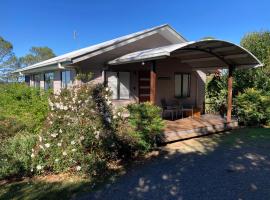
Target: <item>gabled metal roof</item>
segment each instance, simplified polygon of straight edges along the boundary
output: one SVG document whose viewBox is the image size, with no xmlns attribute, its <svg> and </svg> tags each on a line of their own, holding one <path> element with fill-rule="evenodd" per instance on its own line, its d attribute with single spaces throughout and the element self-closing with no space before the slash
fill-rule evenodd
<svg viewBox="0 0 270 200">
<path fill-rule="evenodd" d="M 160 26 L 155 27 L 134 33 L 124 36 L 111 40 L 101 43 L 94 45 L 81 49 L 68 53 L 61 55 L 33 65 L 14 71 L 14 73 L 27 71 L 38 68 L 55 65 L 57 67 L 58 64 L 65 63 L 74 63 L 75 58 L 76 59 L 75 63 L 81 61 L 85 59 L 89 59 L 91 56 L 95 56 L 99 54 L 101 54 L 107 51 L 110 51 L 117 48 L 122 45 L 126 45 L 127 44 L 143 38 L 156 33 L 160 30 L 166 29 L 173 37 L 171 39 L 171 43 L 177 43 L 186 42 L 186 39 L 184 38 L 171 27 L 169 25 L 165 24 Z"/>
<path fill-rule="evenodd" d="M 196 68 L 226 68 L 229 66 L 233 66 L 239 68 L 253 68 L 258 67 L 263 65 L 253 54 L 246 49 L 240 46 L 230 42 L 221 40 L 212 40 L 204 40 L 187 42 L 183 43 L 170 45 L 157 48 L 140 51 L 128 54 L 115 59 L 108 62 L 109 65 L 116 65 L 130 63 L 140 62 L 149 60 L 153 60 L 162 59 L 168 57 L 174 57 L 179 59 L 183 63 L 187 63 Z"/>
</svg>

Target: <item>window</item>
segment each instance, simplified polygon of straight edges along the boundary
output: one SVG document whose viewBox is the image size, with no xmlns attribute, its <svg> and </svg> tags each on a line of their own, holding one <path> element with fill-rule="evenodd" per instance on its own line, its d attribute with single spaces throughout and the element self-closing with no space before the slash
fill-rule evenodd
<svg viewBox="0 0 270 200">
<path fill-rule="evenodd" d="M 45 90 L 52 89 L 53 89 L 54 74 L 53 72 L 48 72 L 50 73 L 45 73 L 44 76 L 44 88 Z"/>
<path fill-rule="evenodd" d="M 128 72 L 106 72 L 107 82 L 108 87 L 111 89 L 112 93 L 112 98 L 115 99 L 129 99 L 130 97 L 130 73 Z"/>
<path fill-rule="evenodd" d="M 178 97 L 189 97 L 190 95 L 190 89 L 191 75 L 187 73 L 177 73 L 179 74 L 175 74 L 175 96 Z"/>
<path fill-rule="evenodd" d="M 35 74 L 37 75 L 33 75 L 33 83 L 35 88 L 40 88 L 40 81 L 41 77 L 40 79 L 40 74 Z"/>
<path fill-rule="evenodd" d="M 63 71 L 61 73 L 61 86 L 62 88 L 66 88 L 72 83 L 71 76 L 71 71 L 67 70 Z"/>
</svg>

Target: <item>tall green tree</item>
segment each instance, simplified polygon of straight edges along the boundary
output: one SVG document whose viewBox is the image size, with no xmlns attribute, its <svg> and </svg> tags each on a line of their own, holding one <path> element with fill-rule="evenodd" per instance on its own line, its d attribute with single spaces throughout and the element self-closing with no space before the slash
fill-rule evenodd
<svg viewBox="0 0 270 200">
<path fill-rule="evenodd" d="M 17 57 L 15 56 L 13 51 L 13 47 L 12 43 L 4 39 L 4 38 L 0 36 L 0 82 L 6 82 L 8 78 L 9 72 L 19 67 L 19 63 Z"/>
<path fill-rule="evenodd" d="M 11 60 L 14 55 L 13 50 L 13 46 L 10 42 L 6 40 L 2 37 L 0 35 L 0 67 L 5 67 L 5 64 Z"/>
<path fill-rule="evenodd" d="M 235 89 L 237 93 L 239 92 L 243 92 L 245 89 L 250 88 L 256 88 L 265 91 L 270 91 L 270 77 L 269 79 L 270 73 L 270 31 L 262 31 L 258 32 L 255 32 L 247 33 L 242 39 L 240 43 L 243 47 L 247 49 L 252 53 L 261 61 L 264 63 L 264 66 L 256 69 L 242 70 L 237 70 L 235 73 Z"/>
<path fill-rule="evenodd" d="M 36 63 L 49 59 L 55 57 L 53 50 L 48 47 L 32 47 L 29 51 L 29 53 L 24 56 L 20 58 L 20 63 L 22 67 L 24 67 L 35 64 Z"/>
</svg>

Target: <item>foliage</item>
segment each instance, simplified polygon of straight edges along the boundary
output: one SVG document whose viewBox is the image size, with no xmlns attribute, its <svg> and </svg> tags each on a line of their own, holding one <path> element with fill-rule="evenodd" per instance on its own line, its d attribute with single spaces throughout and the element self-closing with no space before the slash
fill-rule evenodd
<svg viewBox="0 0 270 200">
<path fill-rule="evenodd" d="M 244 91 L 244 93 L 238 95 L 237 98 L 237 105 L 238 111 L 239 121 L 242 122 L 247 125 L 256 125 L 268 123 L 270 122 L 270 94 L 266 95 L 263 91 L 254 89 L 255 88 L 249 88 Z"/>
<path fill-rule="evenodd" d="M 13 70 L 18 67 L 18 61 L 16 57 L 13 52 L 13 46 L 10 42 L 5 40 L 5 39 L 0 36 L 0 82 L 4 82 L 7 80 L 9 72 Z"/>
<path fill-rule="evenodd" d="M 245 89 L 250 88 L 254 88 L 252 87 L 266 91 L 270 91 L 270 77 L 269 79 L 270 71 L 270 31 L 262 31 L 260 32 L 255 32 L 249 33 L 244 36 L 241 41 L 241 45 L 255 55 L 258 59 L 264 63 L 264 66 L 256 69 L 242 70 L 236 70 L 235 74 L 236 78 L 235 80 L 236 92 L 243 92 Z"/>
<path fill-rule="evenodd" d="M 114 148 L 112 117 L 112 112 L 110 106 L 111 102 L 109 99 L 109 92 L 101 85 L 92 86 L 94 85 L 85 84 L 80 86 L 72 88 L 69 90 L 62 90 L 61 94 L 50 97 L 50 113 L 41 134 L 39 136 L 39 140 L 32 154 L 33 162 L 33 171 L 39 173 L 51 171 L 52 172 L 76 171 L 86 173 L 90 175 L 96 175 L 98 172 L 106 167 L 106 161 L 113 156 Z"/>
<path fill-rule="evenodd" d="M 162 121 L 161 114 L 161 110 L 159 107 L 152 104 L 148 102 L 144 103 L 138 104 L 131 104 L 127 106 L 127 108 L 130 114 L 129 118 L 129 122 L 130 124 L 133 128 L 135 132 L 135 133 L 140 140 L 140 143 L 145 151 L 146 151 L 153 147 L 161 140 L 162 140 L 162 130 L 164 126 L 163 119 Z"/>
<path fill-rule="evenodd" d="M 79 73 L 76 75 L 76 79 L 82 81 L 83 83 L 87 83 L 88 82 L 92 79 L 93 75 L 93 73 Z"/>
<path fill-rule="evenodd" d="M 20 116 L 20 122 L 25 122 L 28 117 L 26 113 L 32 113 L 32 116 L 37 116 L 35 124 L 40 124 L 46 116 L 46 119 L 37 135 L 21 131 L 26 130 L 30 127 L 27 123 L 22 123 L 23 129 L 19 123 L 14 130 L 20 132 L 7 137 L 6 136 L 3 144 L 7 151 L 3 151 L 0 157 L 5 162 L 2 167 L 0 172 L 2 177 L 30 175 L 31 174 L 43 174 L 50 173 L 71 172 L 90 175 L 90 177 L 104 175 L 108 172 L 107 168 L 112 161 L 124 161 L 140 154 L 143 154 L 155 146 L 158 140 L 161 139 L 161 131 L 163 124 L 160 114 L 160 108 L 149 103 L 129 105 L 127 109 L 118 110 L 113 111 L 112 104 L 110 97 L 112 92 L 101 84 L 94 85 L 89 83 L 87 84 L 81 84 L 68 89 L 63 89 L 60 94 L 52 94 L 49 99 L 49 114 L 44 116 L 47 111 L 47 103 L 41 104 L 45 107 L 39 107 L 40 103 L 34 106 L 32 100 L 39 101 L 44 97 L 37 98 L 34 94 L 37 90 L 30 88 L 26 89 L 24 85 L 16 84 L 9 85 L 4 91 L 8 98 L 0 100 L 6 105 L 8 101 L 14 103 L 16 111 L 11 110 L 7 105 L 3 120 L 9 120 L 6 116 L 11 117 L 16 115 Z M 33 111 L 42 111 L 42 117 L 38 121 L 38 114 Z M 36 109 L 30 108 L 31 105 Z M 8 127 L 13 126 L 9 123 Z M 29 108 L 26 110 L 26 104 Z"/>
<path fill-rule="evenodd" d="M 210 77 L 210 80 L 208 80 L 206 88 L 206 97 L 207 101 L 206 108 L 208 111 L 208 112 L 215 113 L 219 113 L 222 115 L 224 115 L 226 110 L 226 106 L 227 102 L 226 103 L 227 97 L 227 83 L 226 78 L 227 80 L 227 75 L 222 75 L 218 72 L 216 73 L 215 73 L 213 77 Z"/>
<path fill-rule="evenodd" d="M 255 32 L 247 33 L 242 39 L 240 43 L 241 45 L 242 46 L 250 51 L 260 60 L 264 63 L 268 63 L 269 59 L 270 51 L 270 31 L 262 31 L 258 32 Z"/>
<path fill-rule="evenodd" d="M 0 84 L 0 140 L 6 137 L 15 135 L 18 132 L 22 130 L 26 130 L 34 133 L 39 131 L 47 115 L 48 109 L 48 94 L 45 92 L 41 92 L 39 89 L 31 88 L 24 84 L 14 83 L 10 84 Z"/>
<path fill-rule="evenodd" d="M 49 59 L 55 57 L 53 50 L 48 47 L 33 47 L 29 50 L 30 52 L 24 56 L 20 58 L 20 63 L 22 67 L 24 67 L 35 64 L 36 63 Z"/>
<path fill-rule="evenodd" d="M 13 51 L 13 46 L 10 42 L 5 40 L 4 38 L 0 36 L 0 68 L 5 66 L 3 65 L 7 62 L 14 56 Z"/>
<path fill-rule="evenodd" d="M 29 175 L 29 170 L 31 167 L 31 156 L 30 158 L 31 153 L 30 153 L 32 148 L 35 143 L 35 135 L 25 132 L 21 132 L 17 134 L 13 137 L 8 138 L 4 143 L 3 141 L 0 149 L 0 157 L 1 161 L 0 170 L 0 179 L 12 176 L 22 176 Z"/>
</svg>

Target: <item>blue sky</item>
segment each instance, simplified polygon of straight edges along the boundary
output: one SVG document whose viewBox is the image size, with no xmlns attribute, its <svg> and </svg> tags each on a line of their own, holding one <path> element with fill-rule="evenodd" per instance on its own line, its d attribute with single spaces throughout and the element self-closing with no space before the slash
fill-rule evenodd
<svg viewBox="0 0 270 200">
<path fill-rule="evenodd" d="M 212 36 L 216 38 L 227 40 L 238 43 L 244 34 L 248 32 L 255 31 L 266 30 L 270 29 L 270 0 L 226 0 L 222 1 L 214 0 L 140 0 L 133 1 L 123 0 L 32 0 L 1 0 L 0 24 L 0 35 L 9 41 L 13 43 L 15 52 L 17 56 L 21 56 L 27 53 L 31 46 L 49 46 L 58 55 L 77 49 L 118 37 L 127 34 L 162 24 L 168 23 L 189 40 L 196 40 L 206 36 Z M 77 39 L 73 40 L 73 32 L 75 29 L 78 34 Z"/>
</svg>

